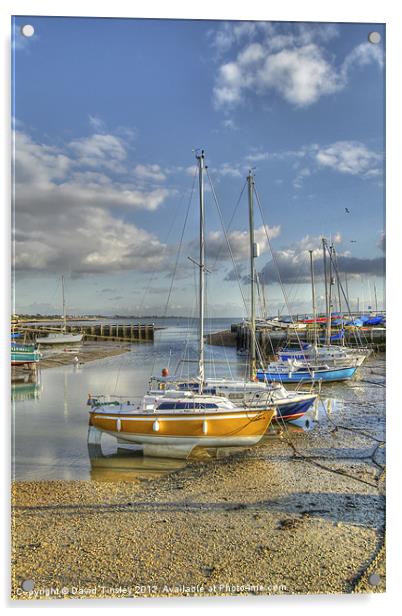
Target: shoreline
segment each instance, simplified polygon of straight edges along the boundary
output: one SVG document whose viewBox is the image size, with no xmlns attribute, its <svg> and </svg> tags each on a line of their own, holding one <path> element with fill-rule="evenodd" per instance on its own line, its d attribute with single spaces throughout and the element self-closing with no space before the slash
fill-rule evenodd
<svg viewBox="0 0 402 616">
<path fill-rule="evenodd" d="M 82 346 L 67 352 L 63 351 L 58 352 L 43 358 L 39 361 L 37 365 L 40 370 L 74 364 L 84 364 L 89 362 L 123 354 L 130 351 L 130 346 L 111 342 L 103 344 L 101 343 L 84 343 Z M 13 367 L 12 374 L 17 375 L 22 373 L 29 374 L 29 370 L 23 370 L 17 366 Z M 31 371 L 31 374 L 35 374 L 35 371 Z"/>
<path fill-rule="evenodd" d="M 63 594 L 51 598 L 129 597 L 258 594 L 295 594 L 385 592 L 384 507 L 384 472 L 380 470 L 383 450 L 364 435 L 339 430 L 319 435 L 272 437 L 253 449 L 204 462 L 193 461 L 183 468 L 157 478 L 108 483 L 99 481 L 34 481 L 13 483 L 13 570 L 12 599 L 49 598 L 22 592 L 21 585 L 23 579 L 34 579 L 36 589 L 63 588 Z M 371 587 L 367 578 L 373 572 L 380 576 L 380 584 Z"/>
</svg>

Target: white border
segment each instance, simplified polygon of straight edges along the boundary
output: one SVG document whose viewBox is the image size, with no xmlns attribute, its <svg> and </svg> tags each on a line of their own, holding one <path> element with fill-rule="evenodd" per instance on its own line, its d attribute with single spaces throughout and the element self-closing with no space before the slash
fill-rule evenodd
<svg viewBox="0 0 402 616">
<path fill-rule="evenodd" d="M 115 0 L 111 3 L 91 2 L 87 0 L 30 0 L 3 0 L 0 6 L 0 26 L 2 86 L 0 97 L 0 133 L 2 140 L 0 151 L 0 185 L 2 189 L 3 234 L 2 239 L 1 279 L 3 292 L 1 337 L 3 342 L 0 356 L 3 360 L 2 381 L 3 403 L 0 410 L 3 422 L 2 526 L 2 554 L 1 595 L 4 605 L 18 610 L 36 607 L 47 609 L 62 607 L 78 613 L 89 608 L 115 608 L 151 612 L 162 609 L 166 612 L 189 610 L 196 612 L 214 609 L 243 610 L 248 607 L 258 612 L 272 609 L 276 611 L 306 613 L 364 610 L 365 614 L 378 613 L 378 609 L 387 609 L 394 599 L 398 600 L 399 581 L 397 558 L 402 550 L 397 538 L 399 528 L 397 503 L 400 498 L 400 461 L 401 415 L 397 396 L 398 384 L 398 324 L 401 328 L 402 313 L 398 314 L 399 291 L 402 286 L 399 246 L 401 242 L 402 226 L 400 190 L 401 174 L 401 113 L 402 105 L 400 77 L 402 53 L 402 24 L 400 3 L 390 0 L 355 2 L 351 0 L 337 0 L 331 4 L 314 0 L 282 0 L 278 2 L 251 0 L 241 3 L 225 0 L 205 0 L 201 3 L 181 2 L 174 0 L 167 2 L 149 0 L 143 3 Z M 256 19 L 294 21 L 379 22 L 387 24 L 387 280 L 388 362 L 387 427 L 388 453 L 387 457 L 388 495 L 387 499 L 388 551 L 387 593 L 383 595 L 363 596 L 335 596 L 230 598 L 186 600 L 137 600 L 66 602 L 43 601 L 20 604 L 8 602 L 9 585 L 8 524 L 9 514 L 7 500 L 9 477 L 9 408 L 8 341 L 10 304 L 7 300 L 9 284 L 10 168 L 10 133 L 9 72 L 10 18 L 11 14 L 28 15 L 131 17 L 206 19 Z"/>
</svg>

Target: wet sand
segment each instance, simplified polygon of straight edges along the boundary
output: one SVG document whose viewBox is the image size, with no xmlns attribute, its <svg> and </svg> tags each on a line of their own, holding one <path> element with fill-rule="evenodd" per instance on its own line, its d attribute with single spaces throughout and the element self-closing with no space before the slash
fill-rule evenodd
<svg viewBox="0 0 402 616">
<path fill-rule="evenodd" d="M 127 345 L 109 343 L 105 344 L 99 343 L 85 343 L 81 346 L 68 352 L 63 351 L 51 353 L 52 355 L 45 356 L 39 363 L 41 369 L 49 368 L 76 363 L 83 364 L 88 362 L 122 354 L 126 352 L 130 351 L 130 347 Z"/>
<path fill-rule="evenodd" d="M 385 552 L 384 539 L 385 495 L 384 449 L 382 443 L 355 431 L 332 427 L 324 432 L 294 433 L 284 430 L 281 436 L 269 437 L 254 449 L 212 460 L 192 462 L 181 470 L 155 478 L 132 482 L 64 481 L 18 482 L 13 485 L 13 518 L 12 597 L 17 599 L 155 596 L 380 592 L 385 591 Z M 21 591 L 22 580 L 34 580 L 35 586 L 32 593 Z M 373 586 L 367 581 L 372 573 L 379 575 L 379 584 Z"/>
</svg>

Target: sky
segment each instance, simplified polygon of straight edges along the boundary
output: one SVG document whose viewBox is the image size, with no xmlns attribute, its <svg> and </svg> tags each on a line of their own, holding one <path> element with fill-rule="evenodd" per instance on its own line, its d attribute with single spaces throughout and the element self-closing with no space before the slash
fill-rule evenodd
<svg viewBox="0 0 402 616">
<path fill-rule="evenodd" d="M 313 250 L 319 309 L 323 309 L 322 237 L 332 238 L 344 286 L 346 275 L 352 308 L 374 306 L 374 293 L 383 309 L 385 240 L 384 167 L 384 129 L 385 27 L 380 24 L 356 24 L 19 17 L 14 18 L 13 55 L 14 200 L 15 311 L 19 313 L 61 313 L 60 276 L 65 275 L 67 308 L 70 314 L 192 315 L 196 309 L 195 267 L 187 257 L 197 257 L 198 198 L 195 180 L 195 150 L 204 147 L 208 169 L 206 181 L 207 291 L 209 316 L 242 316 L 248 309 L 248 212 L 245 185 L 248 170 L 253 170 L 258 198 L 255 215 L 256 238 L 261 252 L 256 266 L 264 286 L 268 313 L 311 312 L 309 250 Z M 36 30 L 33 36 L 25 39 L 20 28 L 29 22 Z M 376 45 L 368 41 L 369 32 L 380 32 L 382 41 Z M 232 249 L 227 249 L 221 218 Z"/>
</svg>

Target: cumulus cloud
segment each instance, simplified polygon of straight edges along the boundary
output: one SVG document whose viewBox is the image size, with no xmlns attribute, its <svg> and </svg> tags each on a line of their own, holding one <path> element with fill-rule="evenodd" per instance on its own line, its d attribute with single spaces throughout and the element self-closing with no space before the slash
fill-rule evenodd
<svg viewBox="0 0 402 616">
<path fill-rule="evenodd" d="M 166 178 L 166 174 L 162 170 L 158 164 L 148 165 L 138 164 L 134 169 L 134 174 L 137 178 L 147 180 L 151 180 L 159 182 L 163 182 Z"/>
<path fill-rule="evenodd" d="M 144 189 L 109 174 L 108 159 L 124 162 L 126 155 L 123 142 L 106 134 L 102 140 L 98 134 L 66 144 L 64 148 L 34 142 L 27 134 L 19 132 L 15 134 L 15 268 L 19 271 L 69 272 L 73 275 L 133 269 L 140 271 L 153 271 L 160 267 L 166 256 L 166 247 L 152 234 L 117 215 L 117 211 L 156 210 L 172 192 L 166 188 Z M 85 169 L 82 160 L 91 160 L 90 169 Z"/>
<path fill-rule="evenodd" d="M 227 245 L 225 237 L 222 231 L 212 231 L 207 235 L 206 242 L 206 257 L 210 260 L 210 264 L 217 261 L 226 261 L 232 259 Z M 228 233 L 228 239 L 233 256 L 236 261 L 241 261 L 249 258 L 250 245 L 249 232 L 246 230 L 243 231 L 235 230 Z M 255 230 L 255 241 L 259 246 L 261 254 L 267 251 L 268 247 L 267 235 L 271 239 L 278 237 L 281 229 L 280 226 L 269 227 L 268 224 L 266 227 L 262 226 Z M 195 249 L 197 246 L 197 242 L 191 242 L 191 248 Z"/>
<path fill-rule="evenodd" d="M 351 175 L 365 179 L 375 179 L 382 175 L 382 168 L 383 154 L 373 150 L 362 142 L 351 140 L 345 140 L 323 145 L 313 144 L 306 145 L 297 150 L 291 150 L 279 152 L 261 151 L 262 150 L 253 151 L 246 155 L 245 162 L 251 164 L 275 161 L 289 161 L 295 171 L 293 183 L 294 188 L 298 189 L 302 188 L 304 181 L 313 174 L 326 169 L 330 169 L 339 173 Z"/>
<path fill-rule="evenodd" d="M 315 157 L 319 166 L 328 167 L 340 172 L 353 175 L 367 175 L 370 177 L 376 176 L 379 171 L 376 167 L 382 158 L 380 155 L 367 148 L 367 146 L 360 142 L 350 141 L 338 141 L 333 144 L 323 148 L 318 149 Z"/>
<path fill-rule="evenodd" d="M 302 24 L 297 25 L 285 24 L 272 24 L 265 22 L 246 22 L 246 24 L 226 24 L 216 32 L 211 44 L 219 53 L 220 58 L 226 55 L 226 61 L 220 60 L 213 92 L 214 101 L 217 108 L 230 109 L 242 103 L 250 93 L 262 95 L 270 91 L 275 93 L 293 106 L 302 108 L 313 104 L 323 96 L 332 94 L 346 87 L 350 79 L 352 70 L 356 67 L 374 63 L 381 67 L 383 62 L 381 49 L 368 43 L 361 44 L 356 47 L 336 65 L 332 54 L 327 53 L 325 44 L 339 32 L 336 27 L 325 28 L 324 25 Z"/>
<path fill-rule="evenodd" d="M 217 170 L 218 173 L 223 176 L 227 176 L 237 178 L 242 177 L 242 174 L 238 166 L 227 162 L 221 164 Z"/>
<path fill-rule="evenodd" d="M 77 159 L 78 164 L 82 166 L 97 167 L 95 168 L 104 167 L 112 171 L 122 171 L 122 162 L 126 159 L 127 153 L 122 139 L 113 135 L 107 134 L 102 134 L 98 133 L 87 137 L 74 140 L 69 143 L 68 147 L 73 153 Z"/>
<path fill-rule="evenodd" d="M 310 271 L 309 250 L 313 250 L 313 255 L 315 275 L 317 279 L 322 279 L 324 272 L 323 264 L 321 238 L 312 236 L 306 236 L 302 240 L 275 252 L 276 265 L 272 260 L 268 261 L 259 273 L 260 280 L 264 283 L 272 283 L 279 282 L 279 275 L 283 283 L 298 284 L 310 282 Z M 353 257 L 347 252 L 337 252 L 337 260 L 339 272 L 354 275 L 362 275 L 383 276 L 385 261 L 383 257 L 363 258 Z M 332 237 L 332 242 L 336 245 L 341 244 L 342 238 L 339 233 Z"/>
</svg>

